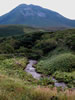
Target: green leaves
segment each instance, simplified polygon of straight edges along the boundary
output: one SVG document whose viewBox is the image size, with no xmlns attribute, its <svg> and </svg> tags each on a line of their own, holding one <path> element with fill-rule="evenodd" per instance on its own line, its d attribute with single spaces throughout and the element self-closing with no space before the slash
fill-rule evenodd
<svg viewBox="0 0 75 100">
<path fill-rule="evenodd" d="M 48 74 L 51 74 L 55 72 L 56 71 L 70 72 L 74 70 L 75 68 L 75 55 L 74 55 L 70 53 L 62 53 L 64 54 L 60 54 L 55 56 L 49 57 L 44 60 L 42 60 L 37 64 L 37 68 L 38 72 L 40 70 L 42 73 L 46 74 L 44 73 Z"/>
</svg>

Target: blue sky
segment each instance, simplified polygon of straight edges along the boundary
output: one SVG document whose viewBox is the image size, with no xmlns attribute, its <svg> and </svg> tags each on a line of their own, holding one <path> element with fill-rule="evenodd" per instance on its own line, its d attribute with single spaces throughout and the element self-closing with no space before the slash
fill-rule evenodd
<svg viewBox="0 0 75 100">
<path fill-rule="evenodd" d="M 47 8 L 51 10 L 53 10 L 61 14 L 66 17 L 71 19 L 75 19 L 75 0 L 0 0 L 0 16 L 8 12 L 20 4 L 24 3 L 27 4 L 32 4 L 39 5 L 45 8 Z"/>
</svg>

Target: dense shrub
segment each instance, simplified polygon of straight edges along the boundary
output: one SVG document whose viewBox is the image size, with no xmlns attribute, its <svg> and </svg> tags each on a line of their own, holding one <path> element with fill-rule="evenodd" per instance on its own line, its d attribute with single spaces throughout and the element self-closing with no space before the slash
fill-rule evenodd
<svg viewBox="0 0 75 100">
<path fill-rule="evenodd" d="M 5 59 L 9 59 L 13 57 L 13 55 L 11 54 L 0 54 L 0 61 Z"/>
<path fill-rule="evenodd" d="M 75 71 L 71 72 L 72 73 L 66 72 L 61 72 L 57 71 L 53 74 L 53 78 L 54 77 L 60 82 L 65 82 L 68 86 L 72 88 L 75 87 Z"/>
<path fill-rule="evenodd" d="M 66 39 L 66 43 L 68 46 L 69 47 L 73 50 L 75 50 L 75 34 L 70 36 Z"/>
<path fill-rule="evenodd" d="M 3 67 L 5 68 L 10 69 L 20 69 L 18 68 L 24 69 L 27 63 L 27 59 L 23 57 L 21 58 L 20 56 L 19 58 L 15 58 L 5 59 L 2 61 L 0 61 L 1 62 L 0 67 L 4 66 Z"/>
<path fill-rule="evenodd" d="M 42 49 L 44 53 L 47 53 L 56 48 L 57 44 L 57 42 L 56 41 L 52 39 L 47 39 L 49 40 L 44 40 L 38 41 L 38 43 L 36 45 L 37 48 Z"/>
<path fill-rule="evenodd" d="M 54 85 L 54 81 L 53 81 L 52 77 L 44 77 L 42 78 L 38 81 L 39 86 L 40 85 L 47 86 L 51 84 L 52 85 Z"/>
<path fill-rule="evenodd" d="M 38 31 L 36 32 L 32 32 L 26 33 L 22 35 L 8 37 L 2 38 L 0 38 L 0 52 L 1 54 L 6 53 L 24 53 L 27 57 L 31 58 L 31 57 L 35 59 L 38 58 L 38 59 L 42 56 L 39 56 L 43 54 L 43 56 L 44 56 L 51 52 L 57 48 L 57 49 L 59 48 L 63 48 L 65 50 L 67 47 L 68 49 L 67 48 L 68 52 L 70 50 L 74 52 L 75 48 L 75 29 L 68 29 L 70 30 L 66 30 L 54 32 L 45 32 L 47 31 L 42 32 Z M 17 34 L 16 32 L 15 34 Z"/>
<path fill-rule="evenodd" d="M 62 72 L 66 71 L 64 72 L 70 72 L 74 70 L 75 68 L 75 55 L 74 55 L 70 53 L 64 53 L 56 56 L 54 56 L 50 58 L 44 59 L 46 60 L 41 60 L 37 65 L 37 70 L 46 74 L 51 74 L 58 70 L 59 71 L 64 71 Z"/>
</svg>

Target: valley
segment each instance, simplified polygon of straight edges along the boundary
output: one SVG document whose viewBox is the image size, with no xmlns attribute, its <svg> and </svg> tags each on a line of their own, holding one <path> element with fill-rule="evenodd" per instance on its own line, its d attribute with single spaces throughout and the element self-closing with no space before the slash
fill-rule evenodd
<svg viewBox="0 0 75 100">
<path fill-rule="evenodd" d="M 75 29 L 69 29 L 53 31 L 45 30 L 45 29 L 41 31 L 41 30 L 36 28 L 36 29 L 28 27 L 22 26 L 16 28 L 14 29 L 18 29 L 14 31 L 13 27 L 12 25 L 9 32 L 12 34 L 7 34 L 8 32 L 8 26 L 7 28 L 2 26 L 2 28 L 0 27 L 0 72 L 0 99 L 3 100 L 74 100 L 75 96 Z M 6 28 L 5 33 L 4 32 L 3 27 L 4 28 Z M 24 31 L 20 29 L 25 29 L 25 31 Z M 5 35 L 6 33 L 7 35 L 7 36 Z"/>
<path fill-rule="evenodd" d="M 41 74 L 36 72 L 36 70 L 33 66 L 38 63 L 37 62 L 36 60 L 29 60 L 29 63 L 26 67 L 25 71 L 33 76 L 33 78 L 38 79 L 36 80 L 41 80 L 39 79 L 46 77 L 44 78 L 48 78 L 52 76 L 46 76 L 45 76 Z M 60 83 L 58 83 L 58 81 L 54 78 L 52 77 L 52 82 L 53 80 L 54 82 L 54 86 L 58 87 L 62 87 L 63 89 L 67 87 L 65 83 L 64 82 Z"/>
</svg>

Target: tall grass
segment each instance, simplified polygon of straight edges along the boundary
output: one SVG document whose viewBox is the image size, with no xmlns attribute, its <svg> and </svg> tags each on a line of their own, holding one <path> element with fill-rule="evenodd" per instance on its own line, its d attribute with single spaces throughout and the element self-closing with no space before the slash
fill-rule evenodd
<svg viewBox="0 0 75 100">
<path fill-rule="evenodd" d="M 56 87 L 55 87 L 52 89 L 51 89 L 47 87 L 39 87 L 35 88 L 31 94 L 32 100 L 74 100 L 75 98 L 75 91 L 68 90 L 64 91 L 62 91 L 58 92 Z"/>
<path fill-rule="evenodd" d="M 23 80 L 15 78 L 15 79 L 11 77 L 10 77 L 0 74 L 0 100 L 75 100 L 75 90 L 68 90 L 62 91 L 64 90 L 58 91 L 56 87 L 52 88 L 41 86 L 34 86 L 26 84 L 25 83 Z"/>
</svg>

